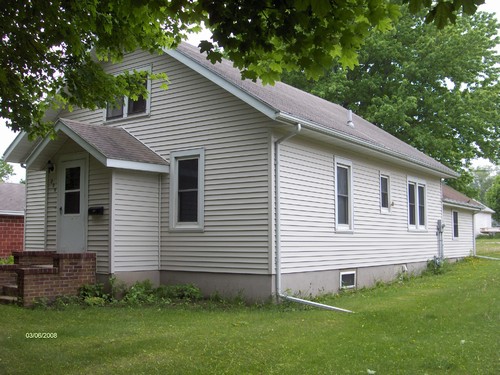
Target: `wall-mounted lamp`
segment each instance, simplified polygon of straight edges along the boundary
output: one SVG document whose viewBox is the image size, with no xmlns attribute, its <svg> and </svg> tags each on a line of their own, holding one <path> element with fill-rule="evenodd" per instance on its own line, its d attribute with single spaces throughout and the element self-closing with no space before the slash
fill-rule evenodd
<svg viewBox="0 0 500 375">
<path fill-rule="evenodd" d="M 50 159 L 47 163 L 47 164 L 46 168 L 49 173 L 54 171 L 55 167 L 55 166 L 51 161 Z"/>
</svg>

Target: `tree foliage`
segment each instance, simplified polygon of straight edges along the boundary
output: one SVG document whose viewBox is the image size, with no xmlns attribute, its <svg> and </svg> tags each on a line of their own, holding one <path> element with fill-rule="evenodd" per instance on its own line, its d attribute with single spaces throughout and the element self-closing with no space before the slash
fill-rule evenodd
<svg viewBox="0 0 500 375">
<path fill-rule="evenodd" d="M 486 193 L 494 183 L 496 177 L 500 172 L 500 167 L 496 166 L 488 166 L 484 167 L 479 167 L 471 169 L 471 173 L 473 180 L 470 188 L 474 190 L 474 194 L 468 196 L 475 199 L 476 199 L 483 203 L 487 202 L 486 201 Z"/>
<path fill-rule="evenodd" d="M 392 134 L 459 172 L 469 169 L 471 160 L 477 157 L 487 158 L 497 165 L 500 158 L 500 97 L 499 68 L 500 58 L 495 49 L 499 42 L 498 31 L 499 25 L 492 14 L 480 13 L 458 19 L 456 23 L 439 30 L 422 22 L 421 18 L 415 16 L 403 9 L 403 14 L 395 28 L 387 33 L 369 36 L 359 54 L 359 65 L 348 71 L 338 64 L 331 65 L 324 78 L 314 83 L 302 74 L 285 75 L 285 81 L 329 100 L 343 105 Z M 462 191 L 471 181 L 471 176 L 465 173 L 463 178 L 455 183 L 455 187 Z"/>
<path fill-rule="evenodd" d="M 12 165 L 9 164 L 2 159 L 0 159 L 0 181 L 3 182 L 7 181 L 9 177 L 15 175 Z"/>
<path fill-rule="evenodd" d="M 491 187 L 487 191 L 485 196 L 486 200 L 485 204 L 489 207 L 495 211 L 493 218 L 498 222 L 500 222 L 500 173 L 495 178 Z"/>
<path fill-rule="evenodd" d="M 189 33 L 204 25 L 212 31 L 212 42 L 204 41 L 199 45 L 212 62 L 219 60 L 224 52 L 242 72 L 243 77 L 254 79 L 261 78 L 264 83 L 274 83 L 283 71 L 303 70 L 309 77 L 318 77 L 324 68 L 338 60 L 344 67 L 356 65 L 356 52 L 374 30 L 388 31 L 399 14 L 399 7 L 390 0 L 343 0 L 331 1 L 301 0 L 156 0 L 146 1 L 124 0 L 43 1 L 25 0 L 8 0 L 2 2 L 0 13 L 0 28 L 2 36 L 2 47 L 0 51 L 0 116 L 5 118 L 9 127 L 28 131 L 33 135 L 45 133 L 47 129 L 42 121 L 46 109 L 64 107 L 98 108 L 120 96 L 135 97 L 146 94 L 143 83 L 146 78 L 144 72 L 134 72 L 116 77 L 104 73 L 98 62 L 105 61 L 118 62 L 125 53 L 138 49 L 159 52 L 164 48 L 174 47 Z M 474 13 L 483 0 L 403 0 L 415 12 L 425 8 L 428 21 L 442 27 L 449 22 L 453 22 L 459 12 Z"/>
</svg>

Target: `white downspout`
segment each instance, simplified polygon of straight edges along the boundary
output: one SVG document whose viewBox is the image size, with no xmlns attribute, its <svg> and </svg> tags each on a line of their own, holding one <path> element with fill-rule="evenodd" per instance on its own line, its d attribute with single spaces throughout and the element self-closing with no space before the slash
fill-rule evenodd
<svg viewBox="0 0 500 375">
<path fill-rule="evenodd" d="M 275 282 L 276 296 L 278 303 L 280 298 L 325 309 L 352 313 L 352 311 L 311 301 L 306 300 L 286 295 L 282 293 L 281 288 L 281 239 L 280 216 L 280 144 L 296 135 L 301 131 L 302 127 L 300 123 L 297 123 L 295 130 L 279 139 L 274 142 L 274 147 L 275 171 L 274 175 L 275 179 L 275 245 L 275 276 Z"/>
</svg>

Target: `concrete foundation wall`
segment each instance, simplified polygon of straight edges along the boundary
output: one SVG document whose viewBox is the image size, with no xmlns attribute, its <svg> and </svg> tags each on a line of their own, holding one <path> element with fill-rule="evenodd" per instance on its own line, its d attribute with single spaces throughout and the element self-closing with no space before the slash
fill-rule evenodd
<svg viewBox="0 0 500 375">
<path fill-rule="evenodd" d="M 251 301 L 264 301 L 269 299 L 274 292 L 273 287 L 273 275 L 267 275 L 237 274 L 184 272 L 172 271 L 161 271 L 161 284 L 186 284 L 190 283 L 200 288 L 204 296 L 209 296 L 215 293 L 227 298 L 241 296 L 246 300 Z"/>
<path fill-rule="evenodd" d="M 156 286 L 163 285 L 193 284 L 199 288 L 203 295 L 207 297 L 216 293 L 223 297 L 228 298 L 239 296 L 250 302 L 265 301 L 275 295 L 275 275 L 267 275 L 188 272 L 174 271 L 137 271 L 133 272 L 115 272 L 117 278 L 128 285 L 148 279 Z M 410 275 L 417 275 L 425 269 L 427 262 L 416 262 L 403 264 L 322 271 L 282 274 L 282 292 L 294 296 L 306 297 L 330 293 L 337 293 L 340 289 L 340 272 L 356 271 L 356 288 L 369 287 L 374 285 L 378 282 L 389 282 L 395 279 L 401 274 L 405 272 Z M 102 274 L 98 276 L 98 281 L 106 284 L 110 276 Z"/>
</svg>

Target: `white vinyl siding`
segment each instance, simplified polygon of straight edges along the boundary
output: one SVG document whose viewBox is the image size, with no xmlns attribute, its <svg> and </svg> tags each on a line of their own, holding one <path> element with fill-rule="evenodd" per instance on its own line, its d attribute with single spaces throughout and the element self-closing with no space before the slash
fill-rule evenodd
<svg viewBox="0 0 500 375">
<path fill-rule="evenodd" d="M 445 225 L 443 236 L 444 242 L 444 257 L 447 258 L 463 257 L 471 255 L 474 249 L 474 240 L 475 242 L 473 227 L 473 211 L 453 207 L 452 208 L 445 205 L 443 212 L 443 222 Z M 453 230 L 453 211 L 458 214 L 458 226 L 459 236 L 454 238 Z"/>
<path fill-rule="evenodd" d="M 112 174 L 112 214 L 113 220 L 111 233 L 112 239 L 112 272 L 127 271 L 157 270 L 159 266 L 159 210 L 160 204 L 158 175 L 153 173 L 145 173 L 120 170 L 114 170 Z"/>
<path fill-rule="evenodd" d="M 88 228 L 87 251 L 96 253 L 97 273 L 106 274 L 110 272 L 109 256 L 110 242 L 109 234 L 110 230 L 110 201 L 111 170 L 105 167 L 98 161 L 94 158 L 90 156 L 88 176 L 89 174 L 88 207 L 104 207 L 104 215 L 88 215 Z"/>
<path fill-rule="evenodd" d="M 152 73 L 167 72 L 169 80 L 169 90 L 162 89 L 160 81 L 151 81 L 151 104 L 149 116 L 136 116 L 121 120 L 109 121 L 105 126 L 122 126 L 134 136 L 168 161 L 172 151 L 205 148 L 204 231 L 199 233 L 185 232 L 171 232 L 169 228 L 169 175 L 162 176 L 161 219 L 161 270 L 266 274 L 272 271 L 272 260 L 270 254 L 271 208 L 270 131 L 272 121 L 234 96 L 168 56 L 151 55 L 146 52 L 137 52 L 125 56 L 121 64 L 114 66 L 105 66 L 106 70 L 113 74 L 147 65 L 152 67 Z M 64 112 L 61 117 L 97 124 L 103 124 L 103 110 L 87 111 L 78 109 L 73 112 Z"/>
<path fill-rule="evenodd" d="M 437 255 L 437 243 L 435 231 L 408 231 L 407 217 L 407 170 L 393 167 L 383 162 L 366 158 L 352 152 L 305 140 L 298 135 L 281 145 L 281 189 L 282 193 L 281 202 L 282 269 L 283 273 L 314 271 L 333 269 L 343 269 L 425 261 Z M 354 232 L 335 232 L 335 199 L 334 190 L 335 184 L 332 163 L 332 155 L 350 160 L 352 164 L 353 219 Z M 434 225 L 441 216 L 441 194 L 440 179 L 428 176 L 418 176 L 426 181 L 427 195 L 427 220 Z M 380 170 L 381 166 L 391 177 L 391 201 L 395 203 L 391 208 L 391 215 L 382 214 L 380 210 Z"/>
<path fill-rule="evenodd" d="M 46 213 L 45 209 L 46 205 L 46 171 L 37 171 L 27 170 L 26 178 L 27 182 L 27 190 L 25 224 L 25 250 L 45 250 L 46 220 Z"/>
</svg>

